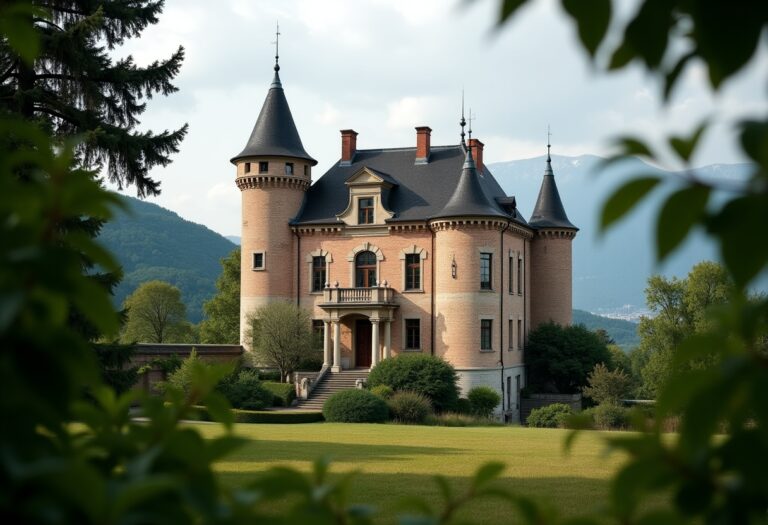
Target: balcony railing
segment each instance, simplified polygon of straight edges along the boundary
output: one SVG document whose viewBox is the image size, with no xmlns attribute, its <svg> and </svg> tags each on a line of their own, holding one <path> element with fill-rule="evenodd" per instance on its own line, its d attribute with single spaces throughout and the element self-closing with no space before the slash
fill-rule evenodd
<svg viewBox="0 0 768 525">
<path fill-rule="evenodd" d="M 394 295 L 392 288 L 385 285 L 368 288 L 351 288 L 329 287 L 324 289 L 324 303 L 355 305 L 362 304 L 369 304 L 392 303 Z"/>
</svg>

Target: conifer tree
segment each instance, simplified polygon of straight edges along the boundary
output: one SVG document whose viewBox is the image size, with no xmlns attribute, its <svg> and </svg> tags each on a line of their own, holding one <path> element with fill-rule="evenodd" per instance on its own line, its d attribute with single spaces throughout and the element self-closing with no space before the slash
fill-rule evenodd
<svg viewBox="0 0 768 525">
<path fill-rule="evenodd" d="M 168 164 L 187 131 L 187 124 L 174 131 L 137 131 L 138 118 L 145 109 L 147 99 L 158 93 L 167 95 L 178 90 L 171 82 L 179 71 L 184 55 L 182 46 L 169 57 L 143 67 L 137 66 L 131 56 L 115 60 L 111 53 L 128 39 L 137 37 L 150 24 L 156 23 L 163 7 L 164 0 L 36 0 L 17 3 L 23 15 L 17 20 L 32 26 L 39 39 L 39 53 L 33 61 L 16 53 L 6 40 L 0 41 L 0 112 L 21 115 L 24 119 L 41 122 L 57 140 L 77 136 L 81 139 L 76 152 L 81 167 L 100 172 L 119 187 L 134 185 L 139 196 L 159 194 L 159 183 L 148 175 L 151 168 Z"/>
</svg>

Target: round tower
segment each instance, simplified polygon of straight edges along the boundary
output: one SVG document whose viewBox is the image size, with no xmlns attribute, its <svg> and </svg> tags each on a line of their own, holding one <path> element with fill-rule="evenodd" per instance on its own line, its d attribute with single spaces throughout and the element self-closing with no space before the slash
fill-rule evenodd
<svg viewBox="0 0 768 525">
<path fill-rule="evenodd" d="M 500 265 L 503 255 L 501 236 L 509 223 L 509 217 L 485 196 L 470 147 L 466 151 L 462 172 L 453 194 L 442 210 L 430 219 L 430 226 L 435 234 L 435 290 L 440 290 L 435 295 L 435 354 L 448 360 L 458 371 L 460 387 L 464 393 L 476 385 L 485 385 L 502 392 L 503 371 L 502 366 L 502 321 L 500 317 L 501 279 Z"/>
<path fill-rule="evenodd" d="M 548 143 L 546 166 L 542 183 L 536 204 L 529 223 L 535 230 L 534 238 L 531 244 L 531 328 L 550 321 L 563 325 L 572 323 L 572 241 L 578 230 L 568 219 L 557 188 L 551 164 L 550 147 Z"/>
<path fill-rule="evenodd" d="M 280 67 L 276 60 L 274 78 L 252 132 L 244 149 L 230 161 L 236 166 L 236 183 L 242 195 L 240 341 L 248 349 L 251 343 L 246 338 L 248 315 L 260 307 L 272 301 L 291 300 L 294 295 L 294 282 L 296 253 L 290 224 L 301 208 L 305 193 L 311 183 L 311 168 L 318 163 L 305 151 L 291 113 L 279 76 Z"/>
</svg>

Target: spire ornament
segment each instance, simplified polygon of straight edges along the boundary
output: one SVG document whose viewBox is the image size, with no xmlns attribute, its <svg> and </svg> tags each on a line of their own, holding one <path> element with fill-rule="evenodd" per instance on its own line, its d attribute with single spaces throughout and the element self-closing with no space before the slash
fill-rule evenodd
<svg viewBox="0 0 768 525">
<path fill-rule="evenodd" d="M 460 135 L 461 137 L 461 145 L 466 146 L 464 129 L 466 125 L 466 120 L 464 114 L 464 89 L 462 89 L 461 108 L 461 118 L 460 123 L 461 131 Z"/>
<path fill-rule="evenodd" d="M 280 70 L 279 61 L 279 38 L 280 34 L 279 26 L 279 22 L 276 22 L 276 41 L 272 42 L 275 46 L 275 64 L 274 69 L 276 73 Z"/>
</svg>

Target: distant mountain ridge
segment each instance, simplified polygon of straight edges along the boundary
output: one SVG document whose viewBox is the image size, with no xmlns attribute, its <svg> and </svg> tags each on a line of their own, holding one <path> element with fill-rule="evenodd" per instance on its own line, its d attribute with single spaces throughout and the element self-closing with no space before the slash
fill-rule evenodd
<svg viewBox="0 0 768 525">
<path fill-rule="evenodd" d="M 190 322 L 197 323 L 203 318 L 202 304 L 216 293 L 215 281 L 221 271 L 220 260 L 235 248 L 234 244 L 219 234 L 202 225 L 188 221 L 171 211 L 154 204 L 122 195 L 128 210 L 117 213 L 115 218 L 104 226 L 99 238 L 116 257 L 123 268 L 124 278 L 117 288 L 114 299 L 116 305 L 120 306 L 126 297 L 144 282 L 156 279 L 166 281 L 180 288 Z"/>
<path fill-rule="evenodd" d="M 661 267 L 656 267 L 654 245 L 657 212 L 665 195 L 663 191 L 655 192 L 631 214 L 601 238 L 598 228 L 598 216 L 603 203 L 616 187 L 633 176 L 655 174 L 670 178 L 675 175 L 633 158 L 611 165 L 598 174 L 598 165 L 604 159 L 590 155 L 572 157 L 552 155 L 552 164 L 558 189 L 570 221 L 581 229 L 573 242 L 573 307 L 595 313 L 614 314 L 631 317 L 643 312 L 645 303 L 644 290 L 649 276 L 655 273 L 680 276 L 686 275 L 693 265 L 705 259 L 717 260 L 716 246 L 700 232 L 695 234 Z M 489 168 L 508 195 L 514 195 L 519 209 L 525 218 L 529 218 L 537 197 L 545 166 L 545 156 L 535 158 L 490 164 Z M 695 169 L 700 176 L 733 179 L 742 179 L 751 167 L 747 164 L 719 164 Z"/>
</svg>

